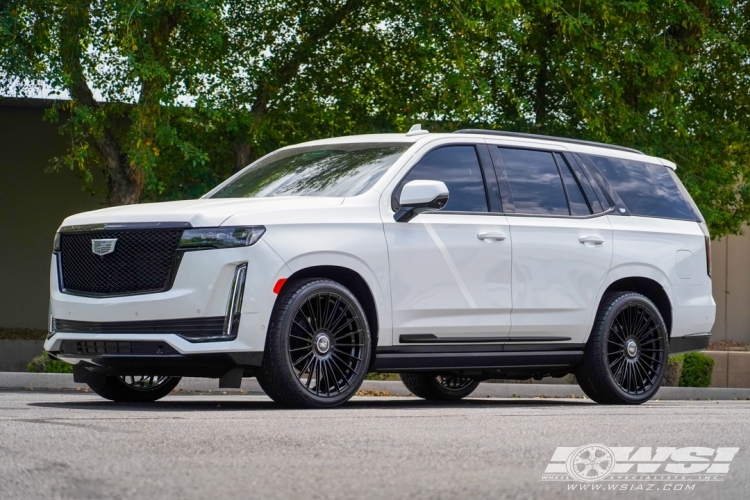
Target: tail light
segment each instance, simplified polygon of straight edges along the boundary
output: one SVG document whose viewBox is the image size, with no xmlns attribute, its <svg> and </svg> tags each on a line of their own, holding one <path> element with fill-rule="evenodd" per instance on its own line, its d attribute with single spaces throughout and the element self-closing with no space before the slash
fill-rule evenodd
<svg viewBox="0 0 750 500">
<path fill-rule="evenodd" d="M 705 223 L 698 223 L 704 235 L 705 243 L 707 273 L 710 278 L 712 274 L 711 249 L 710 240 L 710 236 L 707 227 Z"/>
</svg>

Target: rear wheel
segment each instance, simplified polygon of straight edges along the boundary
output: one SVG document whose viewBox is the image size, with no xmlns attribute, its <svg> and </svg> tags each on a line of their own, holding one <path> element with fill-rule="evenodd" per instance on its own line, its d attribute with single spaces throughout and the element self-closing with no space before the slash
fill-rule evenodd
<svg viewBox="0 0 750 500">
<path fill-rule="evenodd" d="M 274 312 L 268 335 L 263 364 L 258 375 L 258 381 L 268 396 L 283 406 L 299 408 L 323 408 L 339 406 L 349 400 L 357 391 L 366 375 L 370 358 L 371 343 L 369 327 L 365 313 L 355 296 L 341 284 L 327 279 L 312 278 L 289 283 L 283 288 Z"/>
<path fill-rule="evenodd" d="M 616 292 L 605 296 L 599 309 L 592 333 L 585 350 L 583 359 L 576 370 L 576 377 L 585 394 L 596 402 L 607 404 L 641 404 L 652 398 L 658 390 L 666 372 L 668 351 L 666 326 L 656 306 L 645 296 L 632 292 Z"/>
<path fill-rule="evenodd" d="M 149 375 L 145 376 L 104 376 L 100 382 L 88 382 L 89 387 L 103 398 L 119 402 L 152 402 L 162 398 L 170 393 L 178 384 L 181 378 L 164 376 Z"/>
<path fill-rule="evenodd" d="M 414 395 L 427 400 L 441 400 L 446 401 L 459 400 L 470 395 L 478 386 L 480 382 L 471 378 L 461 377 L 453 375 L 445 375 L 430 373 L 402 373 L 400 376 L 403 383 Z"/>
</svg>

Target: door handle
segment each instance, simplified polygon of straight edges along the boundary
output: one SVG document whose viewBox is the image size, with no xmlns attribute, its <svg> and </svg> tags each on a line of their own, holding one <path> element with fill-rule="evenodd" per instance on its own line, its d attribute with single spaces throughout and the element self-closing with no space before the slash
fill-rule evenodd
<svg viewBox="0 0 750 500">
<path fill-rule="evenodd" d="M 506 234 L 502 232 L 481 232 L 477 234 L 478 239 L 483 240 L 488 240 L 501 241 L 506 238 Z"/>
<path fill-rule="evenodd" d="M 604 243 L 604 238 L 600 236 L 582 236 L 578 238 L 579 242 L 586 244 L 587 243 L 592 243 L 596 245 L 600 245 Z"/>
</svg>

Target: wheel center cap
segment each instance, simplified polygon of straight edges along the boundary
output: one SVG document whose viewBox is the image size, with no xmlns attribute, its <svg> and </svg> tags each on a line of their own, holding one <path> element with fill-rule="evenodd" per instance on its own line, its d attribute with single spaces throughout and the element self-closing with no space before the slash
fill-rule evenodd
<svg viewBox="0 0 750 500">
<path fill-rule="evenodd" d="M 317 351 L 321 354 L 326 354 L 330 349 L 330 340 L 327 335 L 323 334 L 325 335 L 320 335 L 316 341 L 316 347 Z"/>
<path fill-rule="evenodd" d="M 638 351 L 638 347 L 635 341 L 631 339 L 626 342 L 625 347 L 626 354 L 631 358 L 633 358 L 637 355 Z"/>
</svg>

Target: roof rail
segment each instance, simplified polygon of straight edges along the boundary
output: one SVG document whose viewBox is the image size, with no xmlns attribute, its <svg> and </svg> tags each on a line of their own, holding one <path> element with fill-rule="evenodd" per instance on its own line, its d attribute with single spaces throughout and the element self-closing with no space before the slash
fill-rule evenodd
<svg viewBox="0 0 750 500">
<path fill-rule="evenodd" d="M 461 129 L 453 133 L 470 134 L 491 135 L 500 136 L 522 138 L 547 140 L 605 148 L 623 151 L 639 154 L 646 154 L 641 151 L 635 149 L 622 146 L 613 145 L 591 141 L 582 140 L 535 134 L 493 130 L 475 129 Z"/>
</svg>

